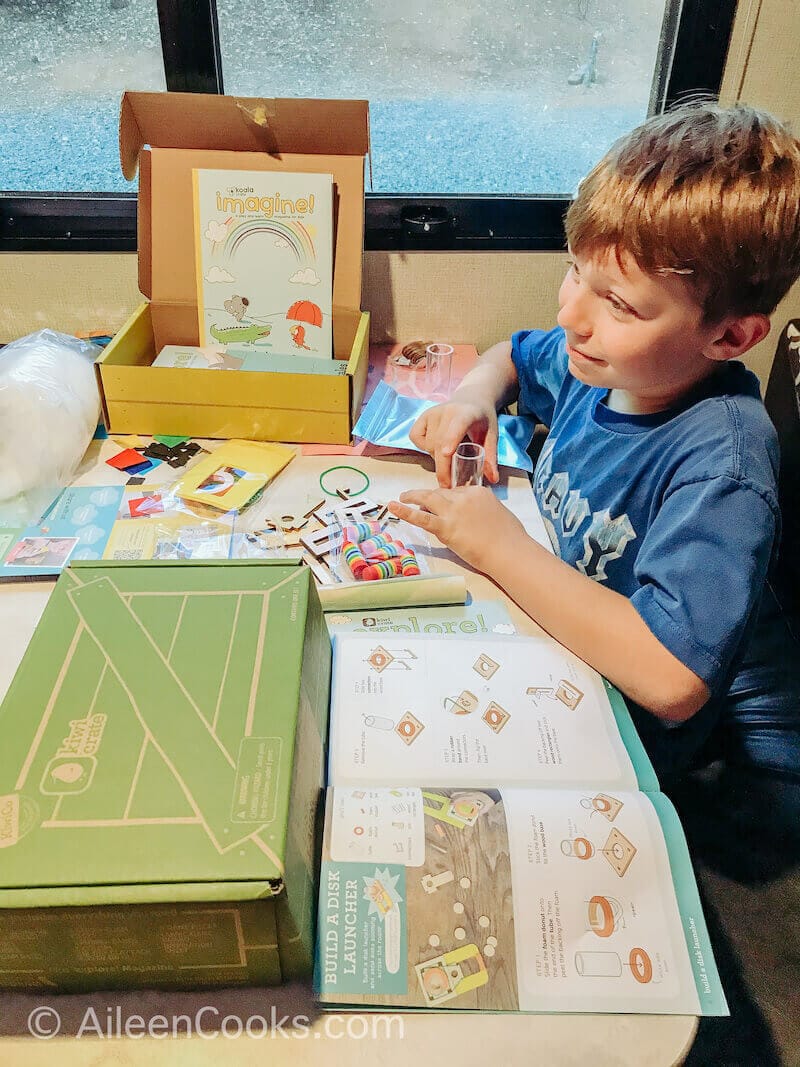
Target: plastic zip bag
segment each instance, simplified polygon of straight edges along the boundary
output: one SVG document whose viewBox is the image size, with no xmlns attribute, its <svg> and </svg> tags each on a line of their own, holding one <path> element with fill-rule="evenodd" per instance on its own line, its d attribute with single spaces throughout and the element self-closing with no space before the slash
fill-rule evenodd
<svg viewBox="0 0 800 1067">
<path fill-rule="evenodd" d="M 354 436 L 363 438 L 376 445 L 406 449 L 418 452 L 422 451 L 410 441 L 409 434 L 417 418 L 427 409 L 436 405 L 439 401 L 423 400 L 400 394 L 384 382 L 379 382 L 371 398 L 364 408 L 353 430 Z M 500 415 L 498 419 L 498 464 L 531 473 L 533 465 L 527 450 L 530 445 L 535 427 L 533 421 L 525 417 Z"/>
</svg>

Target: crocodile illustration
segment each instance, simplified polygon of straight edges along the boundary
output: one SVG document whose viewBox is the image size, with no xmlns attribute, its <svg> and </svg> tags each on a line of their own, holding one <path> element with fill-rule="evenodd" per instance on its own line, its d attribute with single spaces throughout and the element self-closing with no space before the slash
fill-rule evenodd
<svg viewBox="0 0 800 1067">
<path fill-rule="evenodd" d="M 266 338 L 271 332 L 271 324 L 260 325 L 252 324 L 247 326 L 220 327 L 212 325 L 209 331 L 213 339 L 223 344 L 235 343 L 252 344 L 259 339 Z"/>
</svg>

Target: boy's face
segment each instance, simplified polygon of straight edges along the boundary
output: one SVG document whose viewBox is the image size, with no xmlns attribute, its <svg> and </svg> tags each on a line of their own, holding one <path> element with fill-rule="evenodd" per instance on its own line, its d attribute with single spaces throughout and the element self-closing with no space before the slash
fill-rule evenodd
<svg viewBox="0 0 800 1067">
<path fill-rule="evenodd" d="M 670 407 L 719 364 L 703 353 L 711 350 L 711 343 L 719 334 L 719 326 L 703 322 L 702 310 L 680 276 L 645 274 L 628 253 L 621 253 L 621 266 L 613 248 L 593 257 L 576 256 L 560 288 L 558 323 L 565 329 L 570 373 L 581 382 L 613 391 L 608 401 L 617 409 L 634 413 L 650 413 Z"/>
</svg>

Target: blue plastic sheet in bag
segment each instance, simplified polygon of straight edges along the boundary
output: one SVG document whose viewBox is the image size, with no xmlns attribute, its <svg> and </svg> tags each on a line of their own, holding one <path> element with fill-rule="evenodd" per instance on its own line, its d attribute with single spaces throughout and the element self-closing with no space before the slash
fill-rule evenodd
<svg viewBox="0 0 800 1067">
<path fill-rule="evenodd" d="M 392 387 L 381 381 L 363 410 L 353 430 L 353 434 L 376 445 L 399 448 L 422 452 L 410 439 L 409 434 L 415 422 L 424 411 L 436 405 L 436 401 L 415 398 L 397 393 Z M 526 417 L 499 415 L 498 464 L 531 473 L 533 468 L 531 459 L 527 452 L 533 436 L 534 422 Z"/>
</svg>

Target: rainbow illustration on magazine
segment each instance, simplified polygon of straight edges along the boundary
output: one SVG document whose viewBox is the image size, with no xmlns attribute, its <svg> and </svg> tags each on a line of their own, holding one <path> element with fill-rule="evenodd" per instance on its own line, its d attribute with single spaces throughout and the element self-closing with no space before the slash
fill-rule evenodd
<svg viewBox="0 0 800 1067">
<path fill-rule="evenodd" d="M 197 170 L 193 171 L 197 293 L 200 345 L 221 345 L 266 358 L 270 356 L 332 358 L 333 175 L 250 171 Z"/>
</svg>

